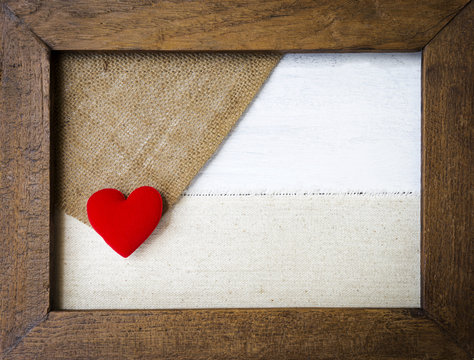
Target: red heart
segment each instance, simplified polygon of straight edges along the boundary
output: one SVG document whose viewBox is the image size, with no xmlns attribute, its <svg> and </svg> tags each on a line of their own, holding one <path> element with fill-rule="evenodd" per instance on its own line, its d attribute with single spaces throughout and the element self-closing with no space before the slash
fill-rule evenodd
<svg viewBox="0 0 474 360">
<path fill-rule="evenodd" d="M 105 189 L 98 191 L 91 196 L 87 203 L 87 211 L 90 224 L 112 249 L 125 258 L 132 254 L 151 234 L 159 223 L 162 213 L 162 199 L 160 193 L 155 189 L 149 186 L 145 186 L 136 189 L 131 193 L 127 199 L 121 192 L 115 189 Z"/>
</svg>

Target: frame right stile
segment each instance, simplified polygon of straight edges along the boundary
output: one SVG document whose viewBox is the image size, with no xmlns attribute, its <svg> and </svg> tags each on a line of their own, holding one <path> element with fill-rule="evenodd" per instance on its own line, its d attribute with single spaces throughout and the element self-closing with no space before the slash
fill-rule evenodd
<svg viewBox="0 0 474 360">
<path fill-rule="evenodd" d="M 464 348 L 474 355 L 474 324 L 472 296 L 474 253 L 473 249 L 472 208 L 473 183 L 472 166 L 473 162 L 472 149 L 474 113 L 474 4 L 471 2 L 436 36 L 423 48 L 422 83 L 423 121 L 422 130 L 422 307 L 426 314 L 455 337 Z"/>
</svg>

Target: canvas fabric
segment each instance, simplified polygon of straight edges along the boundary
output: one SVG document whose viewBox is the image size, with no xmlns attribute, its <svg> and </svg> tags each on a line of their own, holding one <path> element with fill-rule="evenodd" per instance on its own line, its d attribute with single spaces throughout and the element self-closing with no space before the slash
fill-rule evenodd
<svg viewBox="0 0 474 360">
<path fill-rule="evenodd" d="M 56 281 L 55 304 L 61 309 L 135 309 L 293 307 L 420 307 L 420 196 L 393 194 L 339 195 L 246 195 L 185 196 L 169 211 L 165 214 L 155 232 L 128 258 L 124 259 L 115 253 L 94 230 L 62 212 L 58 213 L 56 219 Z"/>
</svg>

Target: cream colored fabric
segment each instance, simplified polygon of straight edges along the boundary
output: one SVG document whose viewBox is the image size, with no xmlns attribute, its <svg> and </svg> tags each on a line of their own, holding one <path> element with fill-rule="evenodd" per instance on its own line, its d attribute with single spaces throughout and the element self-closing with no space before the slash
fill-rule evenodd
<svg viewBox="0 0 474 360">
<path fill-rule="evenodd" d="M 56 268 L 57 280 L 56 303 L 60 309 L 118 309 L 248 307 L 334 306 L 377 307 L 418 307 L 420 303 L 420 238 L 419 195 L 265 195 L 261 196 L 185 196 L 165 215 L 154 234 L 129 258 L 124 259 L 111 250 L 90 227 L 59 211 L 56 220 Z"/>
<path fill-rule="evenodd" d="M 56 59 L 54 88 L 55 122 L 53 128 L 55 150 L 55 192 L 57 204 L 69 214 L 87 224 L 86 203 L 91 194 L 103 188 L 116 188 L 127 195 L 137 187 L 147 185 L 157 188 L 164 198 L 166 205 L 173 205 L 194 176 L 214 152 L 251 101 L 281 56 L 273 54 L 206 53 L 141 53 L 63 53 Z"/>
</svg>

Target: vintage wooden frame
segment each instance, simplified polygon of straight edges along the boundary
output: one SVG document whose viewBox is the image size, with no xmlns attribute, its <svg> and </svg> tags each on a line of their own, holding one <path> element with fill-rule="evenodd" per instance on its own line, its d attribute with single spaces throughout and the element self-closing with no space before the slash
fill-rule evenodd
<svg viewBox="0 0 474 360">
<path fill-rule="evenodd" d="M 2 358 L 89 359 L 132 358 L 250 358 L 453 359 L 469 359 L 474 353 L 474 326 L 472 297 L 473 265 L 471 208 L 472 202 L 472 121 L 474 97 L 473 47 L 474 5 L 466 0 L 394 0 L 328 1 L 251 0 L 127 1 L 75 0 L 2 0 L 0 11 L 1 106 L 0 111 L 0 228 L 1 232 L 0 277 L 0 353 Z M 310 51 L 423 51 L 422 204 L 422 307 L 418 309 L 381 309 L 319 308 L 123 311 L 57 311 L 51 304 L 51 281 L 52 263 L 50 186 L 50 57 L 53 50 L 152 50 L 203 51 L 239 50 Z"/>
</svg>

